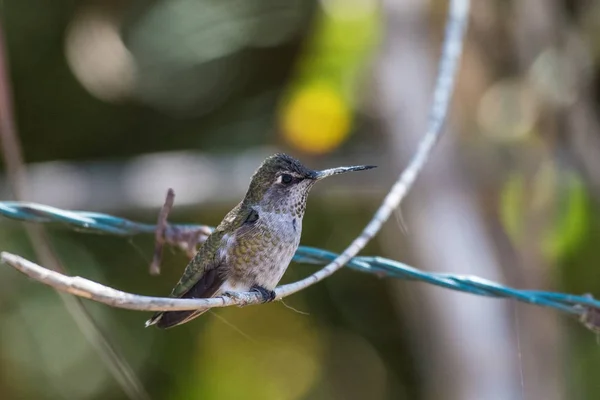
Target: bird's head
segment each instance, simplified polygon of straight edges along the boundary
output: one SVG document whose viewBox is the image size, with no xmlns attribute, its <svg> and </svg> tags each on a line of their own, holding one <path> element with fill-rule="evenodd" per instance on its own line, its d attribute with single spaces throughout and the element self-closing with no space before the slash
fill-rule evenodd
<svg viewBox="0 0 600 400">
<path fill-rule="evenodd" d="M 308 168 L 291 156 L 279 153 L 266 158 L 253 175 L 245 200 L 250 203 L 267 205 L 276 209 L 288 206 L 304 206 L 309 191 L 316 182 L 327 177 L 348 172 L 365 170 L 375 168 L 374 166 L 363 166 L 341 167 L 317 171 Z"/>
</svg>

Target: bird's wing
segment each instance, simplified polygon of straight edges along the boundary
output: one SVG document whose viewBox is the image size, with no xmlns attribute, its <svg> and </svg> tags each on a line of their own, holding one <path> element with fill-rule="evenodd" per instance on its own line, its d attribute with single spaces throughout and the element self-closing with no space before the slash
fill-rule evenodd
<svg viewBox="0 0 600 400">
<path fill-rule="evenodd" d="M 226 248 L 229 237 L 236 237 L 235 233 L 246 227 L 250 221 L 255 222 L 255 212 L 251 209 L 245 209 L 240 202 L 226 217 L 201 246 L 197 253 L 187 266 L 181 278 L 171 293 L 171 297 L 196 298 L 210 298 L 216 294 L 226 279 L 225 266 L 226 251 L 218 251 Z M 146 323 L 146 326 L 156 324 L 162 328 L 167 328 L 184 323 L 204 313 L 207 310 L 192 310 L 188 311 L 158 312 Z"/>
<path fill-rule="evenodd" d="M 206 240 L 184 270 L 182 277 L 172 291 L 171 297 L 182 297 L 193 289 L 193 296 L 184 296 L 186 297 L 203 298 L 210 297 L 216 292 L 223 282 L 224 276 L 216 271 L 220 267 L 222 267 L 225 261 L 226 252 L 218 250 L 224 247 L 228 238 L 227 232 L 233 233 L 237 227 L 241 226 L 247 218 L 251 210 L 245 212 L 240 203 L 232 210 L 228 213 L 221 223 Z"/>
</svg>

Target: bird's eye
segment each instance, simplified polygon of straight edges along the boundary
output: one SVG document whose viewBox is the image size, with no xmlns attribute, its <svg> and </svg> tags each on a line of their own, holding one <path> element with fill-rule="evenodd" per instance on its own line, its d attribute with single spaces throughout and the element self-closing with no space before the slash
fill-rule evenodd
<svg viewBox="0 0 600 400">
<path fill-rule="evenodd" d="M 288 174 L 282 174 L 280 178 L 282 183 L 284 184 L 288 184 L 292 183 L 293 179 L 293 176 Z"/>
</svg>

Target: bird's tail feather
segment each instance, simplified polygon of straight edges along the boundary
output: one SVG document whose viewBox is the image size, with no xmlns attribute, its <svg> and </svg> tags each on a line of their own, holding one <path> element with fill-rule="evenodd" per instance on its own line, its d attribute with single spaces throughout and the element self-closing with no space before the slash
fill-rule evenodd
<svg viewBox="0 0 600 400">
<path fill-rule="evenodd" d="M 188 311 L 179 311 L 163 312 L 157 313 L 150 319 L 146 322 L 145 326 L 147 327 L 152 325 L 156 325 L 159 328 L 165 329 L 173 327 L 187 322 L 199 316 L 208 310 L 190 310 Z"/>
<path fill-rule="evenodd" d="M 196 299 L 205 298 L 210 298 L 219 294 L 223 283 L 223 278 L 218 274 L 216 269 L 211 269 L 204 274 L 190 289 L 179 297 Z M 199 316 L 208 310 L 195 310 L 177 311 L 157 312 L 145 324 L 146 327 L 153 325 L 164 329 L 176 326 L 187 322 Z"/>
</svg>

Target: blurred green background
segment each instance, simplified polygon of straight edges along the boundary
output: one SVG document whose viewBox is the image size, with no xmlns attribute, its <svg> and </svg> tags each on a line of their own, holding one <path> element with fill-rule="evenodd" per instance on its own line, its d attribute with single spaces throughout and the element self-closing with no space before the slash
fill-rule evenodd
<svg viewBox="0 0 600 400">
<path fill-rule="evenodd" d="M 252 173 L 264 157 L 276 151 L 287 151 L 315 169 L 363 163 L 380 165 L 375 173 L 343 176 L 316 187 L 309 202 L 301 244 L 341 251 L 361 230 L 412 153 L 424 131 L 447 9 L 445 1 L 305 0 L 128 0 L 78 1 L 4 0 L 0 6 L 17 125 L 28 167 L 27 200 L 64 208 L 104 212 L 152 223 L 169 187 L 177 194 L 171 221 L 216 225 L 242 197 Z M 600 84 L 600 3 L 592 1 L 473 0 L 469 29 L 446 135 L 406 202 L 364 253 L 398 259 L 421 269 L 476 275 L 516 287 L 600 294 Z M 537 307 L 455 293 L 417 283 L 399 282 L 343 270 L 327 280 L 281 302 L 254 307 L 218 309 L 190 323 L 168 331 L 142 328 L 150 313 L 119 310 L 85 301 L 85 306 L 152 399 L 600 399 L 600 352 L 596 337 L 571 317 Z M 0 272 L 0 399 L 128 399 L 111 368 L 86 337 L 54 291 L 2 265 Z M 132 293 L 167 295 L 188 261 L 181 251 L 166 252 L 160 277 L 147 274 L 153 248 L 153 237 L 124 238 L 76 233 L 54 225 L 47 232 L 66 270 Z M 36 259 L 21 223 L 0 219 L 0 249 Z M 314 271 L 314 266 L 292 265 L 283 281 L 294 281 Z M 1 199 L 13 199 L 7 179 L 0 179 Z"/>
</svg>

